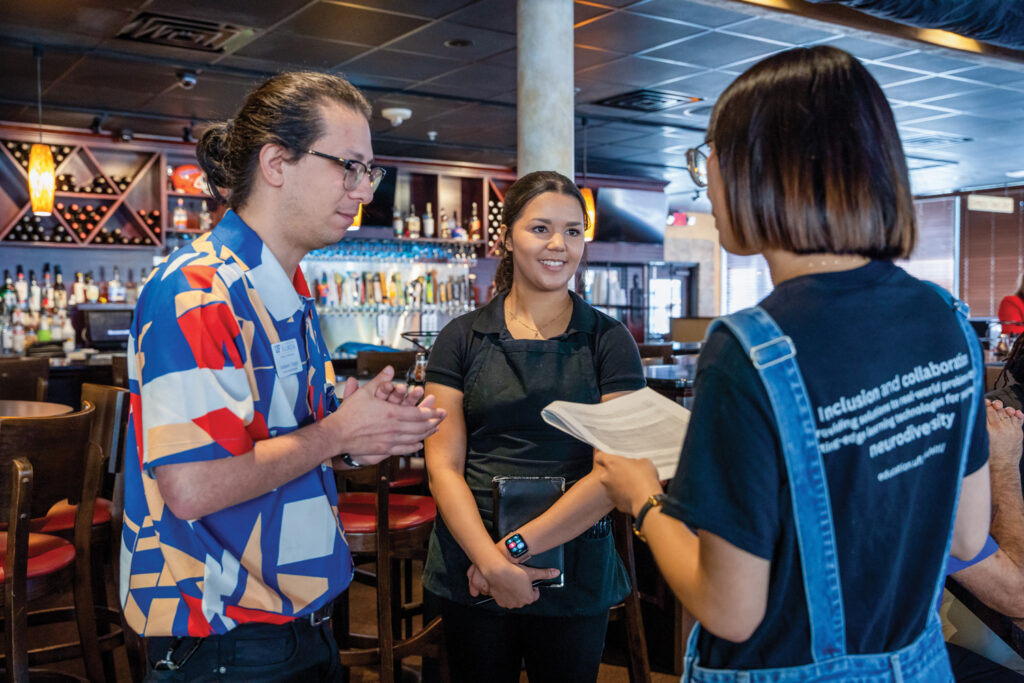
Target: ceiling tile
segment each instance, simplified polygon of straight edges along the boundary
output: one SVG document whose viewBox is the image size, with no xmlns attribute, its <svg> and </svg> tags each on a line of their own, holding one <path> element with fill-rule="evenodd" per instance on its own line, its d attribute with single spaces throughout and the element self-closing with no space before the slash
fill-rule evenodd
<svg viewBox="0 0 1024 683">
<path fill-rule="evenodd" d="M 630 12 L 647 14 L 675 19 L 710 28 L 721 27 L 748 18 L 747 14 L 698 2 L 691 2 L 687 0 L 648 0 L 648 2 L 640 3 L 630 6 Z"/>
<path fill-rule="evenodd" d="M 647 56 L 663 58 L 708 67 L 719 67 L 738 62 L 750 60 L 766 56 L 780 49 L 779 45 L 717 32 L 711 32 L 647 53 Z"/>
<path fill-rule="evenodd" d="M 469 89 L 477 97 L 484 98 L 493 93 L 504 91 L 510 91 L 515 92 L 517 88 L 516 70 L 489 64 L 473 64 L 430 80 L 423 86 L 444 85 L 451 85 Z"/>
<path fill-rule="evenodd" d="M 606 8 L 584 3 L 574 2 L 574 24 L 578 24 L 602 15 L 610 11 Z"/>
<path fill-rule="evenodd" d="M 898 123 L 906 123 L 915 121 L 919 119 L 926 119 L 941 116 L 950 113 L 946 111 L 925 107 L 910 105 L 899 105 L 893 107 L 892 110 L 895 118 Z"/>
<path fill-rule="evenodd" d="M 684 38 L 700 32 L 699 28 L 669 21 L 622 12 L 618 12 L 606 15 L 577 29 L 575 33 L 575 40 L 577 44 L 625 53 L 633 53 L 659 46 L 664 43 Z"/>
<path fill-rule="evenodd" d="M 886 64 L 917 70 L 931 74 L 937 74 L 977 66 L 974 63 L 940 54 L 919 51 L 912 54 L 899 56 L 884 60 Z"/>
<path fill-rule="evenodd" d="M 639 126 L 627 127 L 621 124 L 609 126 L 610 125 L 590 124 L 585 129 L 577 124 L 575 131 L 575 138 L 577 146 L 584 144 L 584 138 L 588 147 L 596 147 L 610 143 L 614 143 L 644 137 L 645 133 Z"/>
<path fill-rule="evenodd" d="M 793 45 L 806 45 L 826 40 L 835 36 L 836 32 L 822 30 L 811 28 L 802 24 L 757 17 L 729 27 L 727 32 L 787 43 Z"/>
<path fill-rule="evenodd" d="M 664 88 L 669 88 L 675 91 L 708 99 L 717 98 L 721 93 L 739 74 L 725 71 L 712 70 L 701 74 L 680 79 L 662 86 Z"/>
<path fill-rule="evenodd" d="M 1024 102 L 1024 94 L 1000 88 L 989 87 L 977 89 L 971 92 L 928 101 L 930 105 L 952 109 L 970 113 L 983 109 L 1010 108 Z"/>
<path fill-rule="evenodd" d="M 618 59 L 621 55 L 617 53 L 576 45 L 574 48 L 574 69 L 578 74 L 582 70 L 586 69 Z"/>
<path fill-rule="evenodd" d="M 328 69 L 359 55 L 368 50 L 366 46 L 355 45 L 306 36 L 299 38 L 295 35 L 281 31 L 274 31 L 259 37 L 235 52 L 237 56 L 318 69 Z"/>
<path fill-rule="evenodd" d="M 887 85 L 920 78 L 922 74 L 916 72 L 898 68 L 895 68 L 878 63 L 870 62 L 865 62 L 864 65 L 880 85 Z"/>
<path fill-rule="evenodd" d="M 485 29 L 492 31 L 506 32 L 514 35 L 517 21 L 517 12 L 516 3 L 508 0 L 479 0 L 466 7 L 453 13 L 445 18 L 446 22 Z"/>
<path fill-rule="evenodd" d="M 114 36 L 130 19 L 134 12 L 133 7 L 141 2 L 127 3 L 116 0 L 49 0 L 42 2 L 35 0 L 4 0 L 0 5 L 0 25 L 4 33 L 30 41 L 42 32 L 51 32 L 104 39 Z"/>
<path fill-rule="evenodd" d="M 318 2 L 281 25 L 281 29 L 299 35 L 359 44 L 380 45 L 423 26 L 427 21 L 423 20 L 359 8 L 343 6 Z"/>
<path fill-rule="evenodd" d="M 905 47 L 849 36 L 842 36 L 833 40 L 829 40 L 827 44 L 844 50 L 861 59 L 883 59 L 912 51 Z"/>
<path fill-rule="evenodd" d="M 176 69 L 174 67 L 100 57 L 89 56 L 80 60 L 66 73 L 64 78 L 55 86 L 62 94 L 72 88 L 85 93 L 90 88 L 121 89 L 128 93 L 136 93 L 150 95 L 158 93 L 177 83 Z M 103 103 L 103 99 L 96 96 L 97 103 Z M 113 74 L 117 74 L 116 79 L 112 79 Z"/>
<path fill-rule="evenodd" d="M 250 0 L 219 0 L 212 2 L 205 0 L 153 0 L 145 6 L 145 11 L 180 17 L 185 17 L 252 28 L 267 28 L 280 21 L 309 3 L 309 0 L 274 0 L 274 2 L 254 2 Z"/>
<path fill-rule="evenodd" d="M 644 88 L 659 82 L 693 74 L 701 70 L 700 68 L 659 61 L 642 57 L 628 56 L 620 59 L 581 71 L 577 71 L 578 75 L 589 80 L 597 80 L 622 84 L 639 88 Z"/>
<path fill-rule="evenodd" d="M 930 132 L 935 132 L 964 137 L 975 138 L 995 137 L 1001 135 L 1000 128 L 1004 122 L 998 120 L 961 115 L 953 115 L 948 117 L 921 122 L 913 125 L 914 129 Z"/>
<path fill-rule="evenodd" d="M 0 63 L 3 67 L 0 71 L 0 92 L 5 97 L 19 99 L 27 98 L 34 101 L 36 97 L 36 62 L 31 48 L 6 45 L 0 45 Z M 45 52 L 41 66 L 41 78 L 44 94 L 49 95 L 47 88 L 79 59 L 79 56 L 57 51 Z"/>
<path fill-rule="evenodd" d="M 433 19 L 439 18 L 471 3 L 471 0 L 346 0 L 347 4 L 361 5 L 369 9 L 394 12 Z"/>
<path fill-rule="evenodd" d="M 989 66 L 979 66 L 966 71 L 961 71 L 956 74 L 958 78 L 964 78 L 986 83 L 997 85 L 1010 85 L 1017 87 L 1024 85 L 1024 66 L 1019 70 L 1014 70 Z"/>
<path fill-rule="evenodd" d="M 915 81 L 888 86 L 882 86 L 888 98 L 905 102 L 912 102 L 953 95 L 978 89 L 978 85 L 943 77 L 927 77 Z"/>
<path fill-rule="evenodd" d="M 403 107 L 411 109 L 413 114 L 408 121 L 417 122 L 430 120 L 437 117 L 466 109 L 466 104 L 438 98 L 433 98 L 427 95 L 410 92 L 376 94 L 372 99 L 375 110 L 379 110 L 388 107 Z"/>
<path fill-rule="evenodd" d="M 476 61 L 507 50 L 516 46 L 515 35 L 479 28 L 468 28 L 462 25 L 439 21 L 431 24 L 419 31 L 403 38 L 388 46 L 394 49 L 420 53 L 440 55 L 464 61 Z M 446 48 L 444 42 L 451 39 L 464 39 L 472 41 L 471 45 L 459 48 Z"/>
<path fill-rule="evenodd" d="M 461 67 L 463 63 L 455 60 L 422 54 L 415 55 L 388 49 L 379 49 L 366 55 L 345 63 L 340 68 L 355 79 L 359 75 L 392 77 L 396 76 L 415 81 L 421 81 Z"/>
</svg>

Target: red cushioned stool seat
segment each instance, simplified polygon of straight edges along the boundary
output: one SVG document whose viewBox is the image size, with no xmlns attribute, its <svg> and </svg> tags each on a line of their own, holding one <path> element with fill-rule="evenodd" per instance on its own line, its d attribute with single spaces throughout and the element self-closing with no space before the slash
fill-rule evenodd
<svg viewBox="0 0 1024 683">
<path fill-rule="evenodd" d="M 75 550 L 73 544 L 65 539 L 59 537 L 44 534 L 30 533 L 28 537 L 28 551 L 27 578 L 32 579 L 58 572 L 71 566 L 75 557 Z M 0 583 L 6 579 L 6 558 L 7 532 L 0 532 Z"/>
<path fill-rule="evenodd" d="M 77 506 L 69 504 L 66 499 L 52 506 L 45 518 L 30 520 L 30 531 L 34 533 L 48 533 L 69 532 L 73 531 Z M 109 524 L 111 520 L 111 501 L 100 497 L 96 499 L 92 523 L 94 527 Z"/>
<path fill-rule="evenodd" d="M 389 530 L 408 529 L 433 522 L 437 514 L 436 505 L 432 497 L 400 494 L 389 494 Z M 375 493 L 369 492 L 344 492 L 339 494 L 338 501 L 339 516 L 345 533 L 374 533 L 376 529 Z"/>
<path fill-rule="evenodd" d="M 416 487 L 422 485 L 426 480 L 426 474 L 424 458 L 412 456 L 400 457 L 396 467 L 392 468 L 389 485 L 391 489 L 404 489 Z"/>
</svg>

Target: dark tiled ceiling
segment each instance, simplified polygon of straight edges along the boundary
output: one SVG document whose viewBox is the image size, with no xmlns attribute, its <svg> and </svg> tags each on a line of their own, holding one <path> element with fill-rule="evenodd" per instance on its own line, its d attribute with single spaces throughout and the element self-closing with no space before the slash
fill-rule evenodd
<svg viewBox="0 0 1024 683">
<path fill-rule="evenodd" d="M 178 137 L 189 122 L 229 117 L 250 88 L 265 76 L 287 68 L 315 68 L 341 73 L 365 90 L 376 111 L 388 105 L 412 108 L 414 116 L 398 128 L 376 115 L 372 124 L 376 154 L 514 165 L 516 80 L 516 3 L 512 0 L 219 0 L 0 0 L 0 119 L 34 121 L 35 64 L 31 44 L 43 44 L 44 118 L 49 124 L 85 127 L 99 111 L 111 111 L 105 126 Z M 861 58 L 886 90 L 911 157 L 912 180 L 919 193 L 1007 181 L 1005 173 L 1024 165 L 1024 61 L 980 59 L 950 50 L 898 40 L 724 0 L 577 0 L 574 6 L 577 116 L 588 118 L 586 146 L 576 125 L 577 168 L 586 153 L 589 172 L 663 177 L 674 195 L 694 192 L 685 170 L 685 148 L 701 143 L 715 99 L 742 70 L 763 57 L 795 45 L 832 44 Z M 223 53 L 199 52 L 116 39 L 118 31 L 142 10 L 237 25 L 246 32 Z M 609 108 L 595 102 L 642 88 L 700 97 L 702 101 L 652 113 Z M 176 73 L 187 68 L 199 72 L 195 89 L 178 88 Z M 445 47 L 451 38 L 472 41 L 466 48 Z"/>
</svg>

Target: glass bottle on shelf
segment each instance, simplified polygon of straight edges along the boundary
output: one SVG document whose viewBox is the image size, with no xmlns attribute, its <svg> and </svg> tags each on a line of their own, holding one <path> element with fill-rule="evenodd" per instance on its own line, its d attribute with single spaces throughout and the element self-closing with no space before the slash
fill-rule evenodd
<svg viewBox="0 0 1024 683">
<path fill-rule="evenodd" d="M 46 310 L 50 310 L 54 308 L 55 289 L 53 285 L 49 263 L 44 263 L 43 271 L 42 294 L 42 308 Z"/>
<path fill-rule="evenodd" d="M 63 281 L 61 267 L 55 265 L 54 300 L 54 306 L 56 310 L 63 311 L 67 309 L 68 299 L 68 294 Z"/>
<path fill-rule="evenodd" d="M 427 201 L 426 210 L 422 220 L 422 232 L 424 237 L 431 238 L 435 236 L 435 223 L 432 211 L 432 204 Z"/>
<path fill-rule="evenodd" d="M 208 208 L 207 201 L 203 199 L 199 216 L 199 226 L 201 231 L 206 232 L 212 229 L 212 216 Z"/>
<path fill-rule="evenodd" d="M 439 216 L 439 226 L 437 232 L 437 236 L 443 239 L 448 238 L 451 236 L 449 220 L 446 210 L 441 209 Z"/>
<path fill-rule="evenodd" d="M 475 241 L 482 239 L 481 228 L 481 222 L 478 215 L 477 202 L 472 202 L 472 213 L 469 225 L 469 239 Z"/>
<path fill-rule="evenodd" d="M 100 289 L 93 278 L 92 272 L 90 270 L 85 276 L 85 282 L 84 291 L 85 301 L 89 303 L 97 303 L 100 297 Z"/>
<path fill-rule="evenodd" d="M 34 270 L 30 270 L 29 273 L 28 307 L 30 311 L 36 313 L 40 311 L 42 306 L 42 290 L 35 276 Z"/>
<path fill-rule="evenodd" d="M 184 231 L 188 229 L 188 215 L 184 205 L 184 199 L 179 197 L 172 216 L 172 220 L 174 229 Z"/>
<path fill-rule="evenodd" d="M 118 267 L 115 265 L 113 269 L 113 276 L 107 286 L 108 293 L 107 296 L 109 302 L 114 303 L 123 303 L 126 299 L 126 291 L 125 286 L 120 279 Z"/>
<path fill-rule="evenodd" d="M 17 305 L 22 308 L 27 307 L 28 297 L 28 282 L 25 278 L 23 267 L 21 265 L 17 265 L 16 270 L 16 279 L 14 283 L 14 288 L 16 293 Z"/>
<path fill-rule="evenodd" d="M 75 280 L 72 286 L 72 294 L 70 302 L 72 305 L 84 303 L 86 300 L 86 285 L 82 271 L 76 271 Z"/>
<path fill-rule="evenodd" d="M 393 206 L 392 221 L 392 227 L 394 236 L 397 238 L 403 237 L 405 231 L 403 219 L 397 205 Z"/>
<path fill-rule="evenodd" d="M 410 211 L 406 218 L 406 236 L 414 239 L 420 236 L 420 219 L 416 212 L 414 204 L 410 206 Z"/>
</svg>

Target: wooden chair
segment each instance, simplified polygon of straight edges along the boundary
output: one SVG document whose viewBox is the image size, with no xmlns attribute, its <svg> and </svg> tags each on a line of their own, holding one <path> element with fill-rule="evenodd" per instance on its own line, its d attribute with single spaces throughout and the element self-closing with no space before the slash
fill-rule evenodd
<svg viewBox="0 0 1024 683">
<path fill-rule="evenodd" d="M 435 618 L 415 635 L 409 632 L 402 638 L 398 627 L 402 614 L 421 609 L 421 605 L 411 603 L 411 591 L 404 602 L 398 589 L 400 561 L 425 558 L 427 544 L 437 512 L 431 497 L 390 493 L 392 458 L 364 472 L 342 472 L 338 476 L 356 480 L 372 478 L 374 489 L 368 492 L 339 492 L 339 514 L 351 552 L 356 560 L 374 558 L 376 570 L 371 582 L 376 585 L 378 634 L 376 638 L 349 633 L 348 591 L 336 601 L 334 627 L 343 667 L 379 665 L 381 683 L 393 683 L 401 677 L 401 660 L 409 656 L 420 655 L 443 660 L 441 618 Z M 387 528 L 389 533 L 380 534 L 377 530 Z M 364 581 L 370 577 L 361 573 L 360 578 Z"/>
<path fill-rule="evenodd" d="M 671 364 L 673 361 L 672 348 L 672 344 L 641 344 L 637 346 L 642 360 L 652 359 L 656 360 L 658 364 Z"/>
<path fill-rule="evenodd" d="M 0 360 L 0 400 L 25 400 L 46 401 L 49 372 L 49 360 L 45 358 L 17 358 Z"/>
<path fill-rule="evenodd" d="M 626 639 L 625 644 L 628 670 L 630 683 L 645 683 L 651 680 L 651 670 L 648 656 L 646 639 L 642 616 L 640 595 L 637 586 L 636 566 L 634 556 L 632 524 L 630 516 L 615 509 L 612 513 L 612 530 L 616 548 L 626 568 L 630 583 L 631 590 L 622 603 L 613 607 L 608 620 L 623 622 Z"/>
<path fill-rule="evenodd" d="M 94 683 L 106 680 L 101 658 L 91 579 L 91 524 L 102 467 L 102 452 L 91 440 L 91 425 L 95 410 L 87 401 L 79 412 L 53 417 L 31 418 L 7 418 L 0 420 L 0 474 L 11 481 L 0 483 L 0 505 L 9 510 L 4 563 L 4 664 L 9 681 L 28 681 L 28 668 L 81 657 L 88 677 Z M 73 541 L 51 535 L 29 533 L 29 519 L 46 515 L 54 504 L 64 499 L 77 504 Z M 27 627 L 70 621 L 76 622 L 78 637 L 76 642 L 28 647 Z M 73 589 L 74 607 L 60 607 L 28 612 L 29 605 L 43 596 L 58 594 L 69 586 Z M 41 676 L 33 673 L 32 680 L 42 680 Z"/>
<path fill-rule="evenodd" d="M 128 375 L 127 356 L 123 354 L 116 354 L 112 356 L 112 382 L 114 386 L 126 389 L 128 389 Z"/>
</svg>

